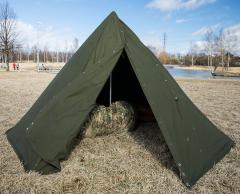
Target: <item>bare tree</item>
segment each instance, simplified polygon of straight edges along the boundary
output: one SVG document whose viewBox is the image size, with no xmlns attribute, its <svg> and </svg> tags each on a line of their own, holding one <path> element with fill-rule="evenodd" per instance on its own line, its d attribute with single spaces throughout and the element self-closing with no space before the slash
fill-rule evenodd
<svg viewBox="0 0 240 194">
<path fill-rule="evenodd" d="M 79 47 L 79 42 L 78 38 L 74 38 L 73 43 L 73 53 L 76 52 Z"/>
<path fill-rule="evenodd" d="M 217 36 L 216 37 L 216 48 L 218 52 L 221 56 L 221 60 L 222 70 L 228 70 L 228 69 L 230 66 L 231 53 L 234 53 L 237 49 L 238 47 L 237 40 L 238 42 L 237 37 L 236 35 L 231 33 L 231 31 L 227 30 L 220 29 L 220 30 Z M 226 54 L 227 56 L 227 62 L 225 62 L 226 60 Z"/>
<path fill-rule="evenodd" d="M 26 45 L 24 51 L 25 49 L 26 58 L 29 64 L 30 58 L 30 49 L 28 44 Z"/>
<path fill-rule="evenodd" d="M 44 62 L 47 63 L 48 61 L 48 46 L 46 44 L 44 47 Z"/>
<path fill-rule="evenodd" d="M 161 53 L 160 51 L 159 57 L 158 57 L 160 61 L 164 64 L 169 64 L 170 58 L 168 53 L 164 51 L 162 51 Z"/>
<path fill-rule="evenodd" d="M 224 32 L 225 40 L 225 49 L 227 53 L 227 70 L 230 66 L 231 54 L 235 53 L 237 51 L 238 47 L 238 37 L 229 30 L 227 30 Z"/>
<path fill-rule="evenodd" d="M 208 57 L 208 67 L 211 68 L 211 71 L 215 71 L 213 69 L 213 55 L 215 44 L 215 36 L 213 30 L 210 28 L 209 28 L 206 33 L 204 37 L 205 45 L 205 49 L 207 53 Z M 215 68 L 216 70 L 216 67 Z"/>
<path fill-rule="evenodd" d="M 21 63 L 22 61 L 22 45 L 21 44 L 17 44 L 15 47 L 17 54 L 17 61 Z"/>
<path fill-rule="evenodd" d="M 31 48 L 33 57 L 33 62 L 36 62 L 37 60 L 37 55 L 38 49 L 37 45 L 35 45 Z"/>
<path fill-rule="evenodd" d="M 197 61 L 195 59 L 197 55 L 197 54 L 200 50 L 199 46 L 197 45 L 198 44 L 191 41 L 190 44 L 190 50 L 189 54 L 191 55 L 191 65 L 193 66 L 194 65 L 194 61 Z"/>
<path fill-rule="evenodd" d="M 61 61 L 63 64 L 64 60 L 64 51 L 61 51 Z"/>
<path fill-rule="evenodd" d="M 8 2 L 5 2 L 0 4 L 0 47 L 6 62 L 7 67 L 7 71 L 9 71 L 9 68 L 10 56 L 13 51 L 15 43 L 16 43 L 17 36 L 16 29 L 16 15 L 13 9 L 10 7 Z"/>
<path fill-rule="evenodd" d="M 67 63 L 68 59 L 68 43 L 69 42 L 65 41 L 65 63 Z"/>
<path fill-rule="evenodd" d="M 222 71 L 225 67 L 225 70 L 227 70 L 225 64 L 224 60 L 225 52 L 226 40 L 225 38 L 223 29 L 220 29 L 219 33 L 218 34 L 215 38 L 215 43 L 216 49 L 218 52 L 218 54 L 219 52 L 221 57 L 221 61 Z"/>
</svg>

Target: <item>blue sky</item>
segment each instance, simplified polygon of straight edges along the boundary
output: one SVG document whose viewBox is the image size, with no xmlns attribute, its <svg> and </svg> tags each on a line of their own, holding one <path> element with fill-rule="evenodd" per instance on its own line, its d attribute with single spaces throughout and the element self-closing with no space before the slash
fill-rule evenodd
<svg viewBox="0 0 240 194">
<path fill-rule="evenodd" d="M 216 30 L 221 28 L 225 28 L 233 29 L 235 34 L 240 35 L 240 13 L 239 15 L 240 4 L 240 0 L 147 0 L 9 0 L 10 6 L 14 8 L 19 21 L 19 28 L 22 34 L 23 39 L 30 47 L 35 42 L 38 36 L 42 46 L 49 44 L 48 47 L 52 49 L 57 48 L 61 50 L 65 48 L 69 48 L 74 37 L 78 38 L 81 44 L 111 11 L 116 11 L 118 15 L 140 38 L 146 45 L 150 45 L 155 47 L 160 51 L 163 46 L 163 35 L 165 31 L 167 35 L 167 51 L 171 53 L 185 52 L 189 51 L 190 41 L 201 41 L 207 28 L 211 27 Z"/>
</svg>

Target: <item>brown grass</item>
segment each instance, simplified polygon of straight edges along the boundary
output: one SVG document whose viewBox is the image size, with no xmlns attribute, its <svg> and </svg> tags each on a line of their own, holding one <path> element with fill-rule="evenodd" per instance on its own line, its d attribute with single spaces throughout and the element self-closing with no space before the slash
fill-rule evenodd
<svg viewBox="0 0 240 194">
<path fill-rule="evenodd" d="M 155 124 L 145 124 L 140 126 L 136 131 L 128 133 L 123 131 L 122 133 L 114 134 L 93 139 L 87 138 L 82 140 L 72 152 L 67 161 L 61 162 L 62 171 L 55 174 L 42 176 L 36 173 L 25 173 L 21 164 L 12 148 L 7 141 L 5 134 L 6 130 L 15 125 L 16 123 L 30 107 L 54 76 L 53 74 L 29 72 L 10 73 L 0 72 L 0 193 L 116 193 L 240 193 L 240 187 L 240 81 L 205 80 L 197 79 L 178 79 L 178 82 L 193 101 L 213 122 L 236 142 L 236 147 L 219 163 L 203 177 L 199 180 L 192 190 L 188 190 L 183 184 L 176 173 L 175 165 L 161 136 L 154 135 L 159 131 Z"/>
</svg>

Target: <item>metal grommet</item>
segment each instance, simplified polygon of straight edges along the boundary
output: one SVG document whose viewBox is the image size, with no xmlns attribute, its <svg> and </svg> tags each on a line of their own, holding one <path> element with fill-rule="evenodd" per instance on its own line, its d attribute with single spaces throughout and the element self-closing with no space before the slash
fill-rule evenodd
<svg viewBox="0 0 240 194">
<path fill-rule="evenodd" d="M 179 100 L 178 97 L 174 97 L 174 100 L 177 101 Z"/>
<path fill-rule="evenodd" d="M 31 125 L 34 125 L 34 122 L 32 122 Z"/>
<path fill-rule="evenodd" d="M 178 163 L 178 166 L 181 167 L 183 165 L 180 163 Z"/>
</svg>

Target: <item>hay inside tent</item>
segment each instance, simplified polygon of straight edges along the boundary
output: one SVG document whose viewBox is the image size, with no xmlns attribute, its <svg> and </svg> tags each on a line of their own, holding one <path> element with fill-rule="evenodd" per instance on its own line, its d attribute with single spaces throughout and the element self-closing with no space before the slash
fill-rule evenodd
<svg viewBox="0 0 240 194">
<path fill-rule="evenodd" d="M 105 105 L 96 106 L 90 114 L 90 115 L 85 124 L 84 127 L 83 137 L 93 137 L 111 134 L 112 133 L 121 132 L 122 130 L 129 131 L 133 130 L 136 124 L 136 112 L 135 112 L 133 107 L 128 103 L 123 101 L 118 101 L 113 103 L 108 107 L 103 106 Z"/>
</svg>

